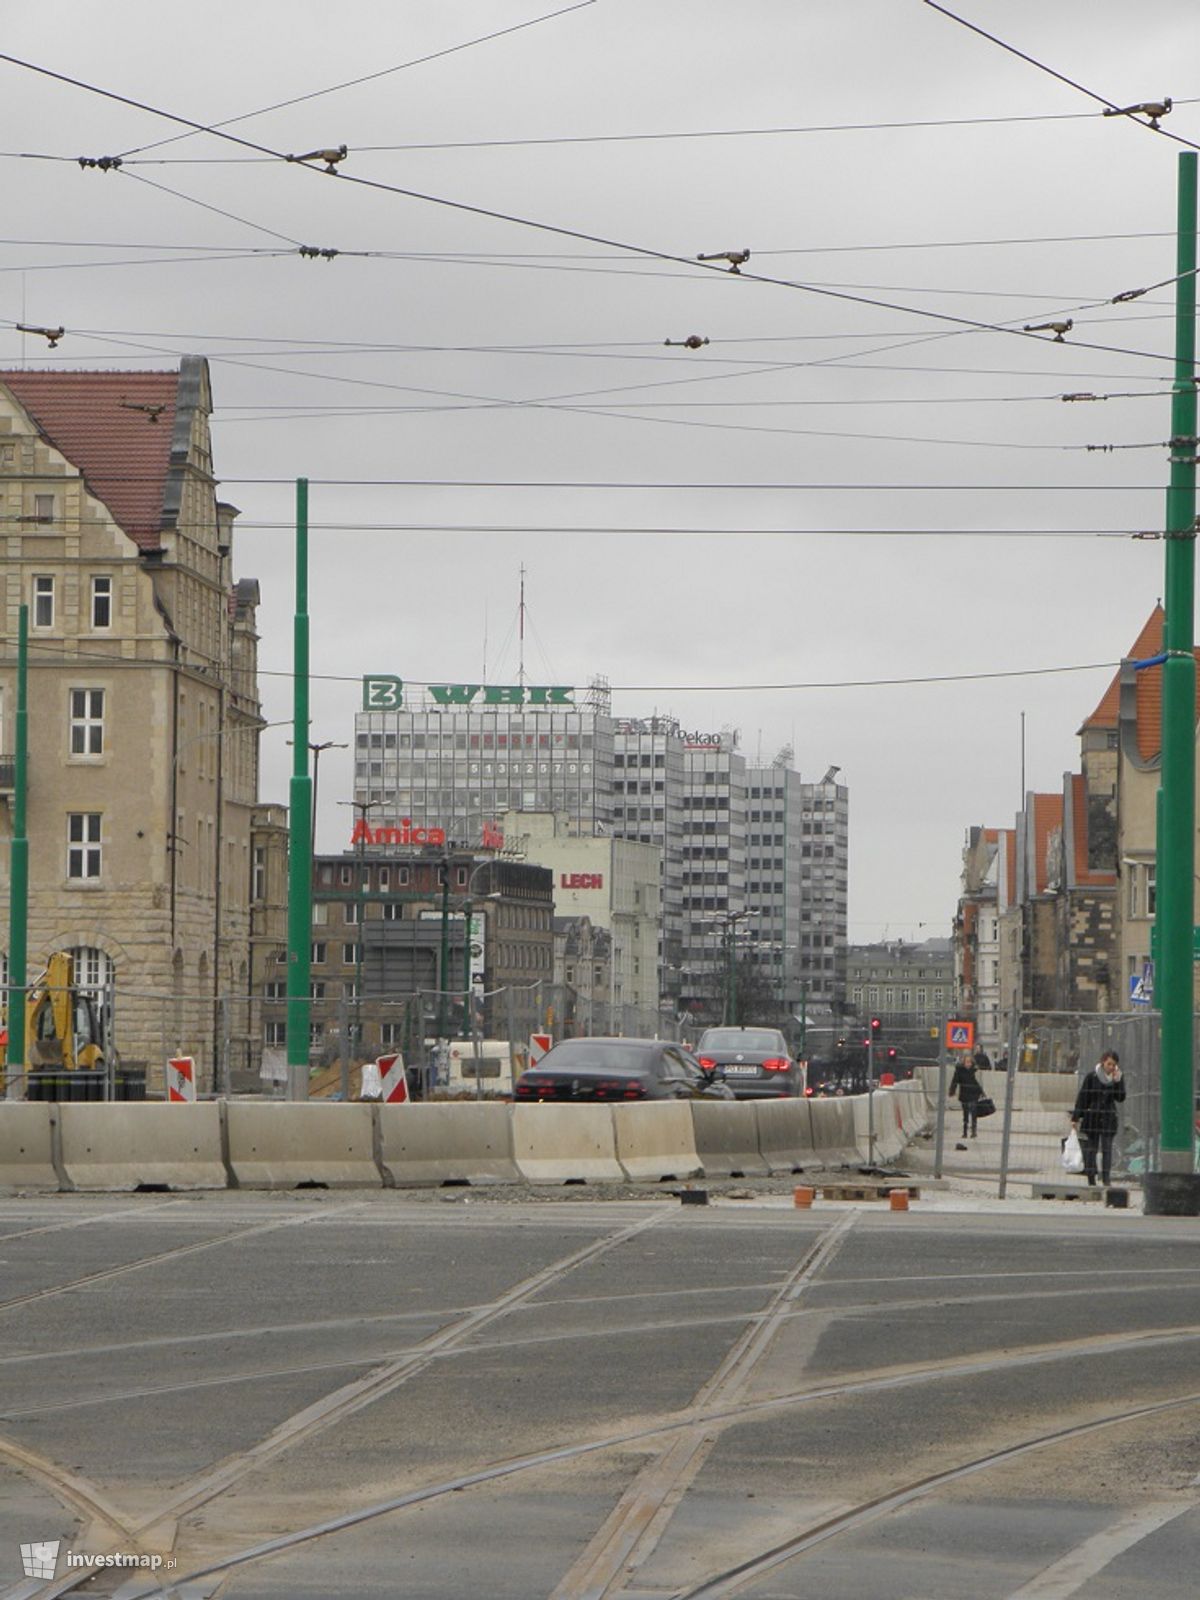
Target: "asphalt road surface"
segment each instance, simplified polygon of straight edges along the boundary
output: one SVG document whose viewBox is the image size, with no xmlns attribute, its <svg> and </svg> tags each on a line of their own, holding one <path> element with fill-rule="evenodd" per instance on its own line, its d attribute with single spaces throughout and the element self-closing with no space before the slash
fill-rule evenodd
<svg viewBox="0 0 1200 1600">
<path fill-rule="evenodd" d="M 683 1206 L 669 1194 L 602 1203 L 573 1191 L 517 1198 L 453 1189 L 418 1198 L 397 1193 L 15 1198 L 0 1201 L 0 1594 L 312 1600 L 659 1600 L 738 1595 L 760 1600 L 1193 1600 L 1200 1535 L 1200 1224 L 1074 1205 L 1033 1215 L 864 1205 L 799 1211 L 777 1198 Z M 23 1578 L 20 1544 L 57 1542 L 55 1578 Z M 98 1555 L 161 1560 L 160 1568 L 65 1566 Z"/>
</svg>

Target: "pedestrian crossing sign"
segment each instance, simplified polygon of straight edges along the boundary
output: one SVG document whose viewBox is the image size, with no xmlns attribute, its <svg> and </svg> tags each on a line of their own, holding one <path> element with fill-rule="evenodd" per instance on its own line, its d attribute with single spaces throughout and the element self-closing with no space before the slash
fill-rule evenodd
<svg viewBox="0 0 1200 1600">
<path fill-rule="evenodd" d="M 948 1049 L 955 1050 L 970 1050 L 974 1047 L 975 1023 L 968 1020 L 949 1020 L 946 1025 L 946 1044 Z"/>
</svg>

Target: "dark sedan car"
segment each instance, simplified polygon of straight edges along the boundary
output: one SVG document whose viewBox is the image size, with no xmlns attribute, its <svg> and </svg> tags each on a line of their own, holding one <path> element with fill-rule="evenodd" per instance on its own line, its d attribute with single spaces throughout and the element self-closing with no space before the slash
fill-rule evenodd
<svg viewBox="0 0 1200 1600">
<path fill-rule="evenodd" d="M 779 1098 L 804 1094 L 804 1073 L 799 1063 L 793 1059 L 783 1034 L 772 1028 L 720 1026 L 705 1030 L 695 1050 L 702 1069 L 722 1074 L 736 1098 Z"/>
<path fill-rule="evenodd" d="M 562 1041 L 517 1079 L 514 1090 L 514 1101 L 623 1102 L 711 1097 L 732 1098 L 730 1092 L 715 1074 L 704 1071 L 684 1048 L 669 1041 L 590 1037 Z"/>
</svg>

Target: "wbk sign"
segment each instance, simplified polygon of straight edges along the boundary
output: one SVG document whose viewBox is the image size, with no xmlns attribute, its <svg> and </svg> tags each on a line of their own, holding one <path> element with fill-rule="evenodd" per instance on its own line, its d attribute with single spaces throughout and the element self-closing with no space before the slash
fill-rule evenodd
<svg viewBox="0 0 1200 1600">
<path fill-rule="evenodd" d="M 428 685 L 428 693 L 437 705 L 480 709 L 527 706 L 534 707 L 573 706 L 574 686 L 487 685 L 469 684 Z M 363 678 L 363 711 L 398 710 L 403 708 L 403 679 L 390 675 L 376 675 Z"/>
</svg>

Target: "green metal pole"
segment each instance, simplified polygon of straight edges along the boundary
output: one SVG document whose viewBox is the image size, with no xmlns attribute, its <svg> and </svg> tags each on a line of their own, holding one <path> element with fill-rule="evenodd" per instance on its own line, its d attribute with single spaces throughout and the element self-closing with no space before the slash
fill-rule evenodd
<svg viewBox="0 0 1200 1600">
<path fill-rule="evenodd" d="M 306 1100 L 308 1090 L 311 1004 L 310 999 L 312 920 L 312 787 L 308 770 L 309 706 L 308 528 L 308 481 L 296 480 L 296 549 L 293 688 L 294 696 L 293 771 L 290 787 L 287 1020 L 286 1032 L 289 1100 Z"/>
<path fill-rule="evenodd" d="M 9 1099 L 26 1098 L 26 1085 L 18 1080 L 14 1081 L 13 1072 L 24 1074 L 26 1058 L 26 1003 L 28 907 L 28 845 L 26 812 L 28 736 L 27 682 L 28 678 L 28 606 L 22 603 L 18 615 L 17 683 L 14 764 L 13 829 L 10 854 L 10 922 L 7 1009 L 8 1043 L 6 1061 L 7 1094 Z"/>
<path fill-rule="evenodd" d="M 1162 806 L 1156 877 L 1159 969 L 1154 982 L 1162 1020 L 1161 1085 L 1161 1172 L 1147 1176 L 1146 1211 L 1200 1213 L 1200 1186 L 1194 1174 L 1193 964 L 1196 723 L 1194 635 L 1197 398 L 1195 384 L 1197 154 L 1185 151 L 1179 155 L 1175 366 L 1171 417 L 1172 429 L 1170 480 L 1166 506 L 1166 557 L 1162 737 Z"/>
</svg>

